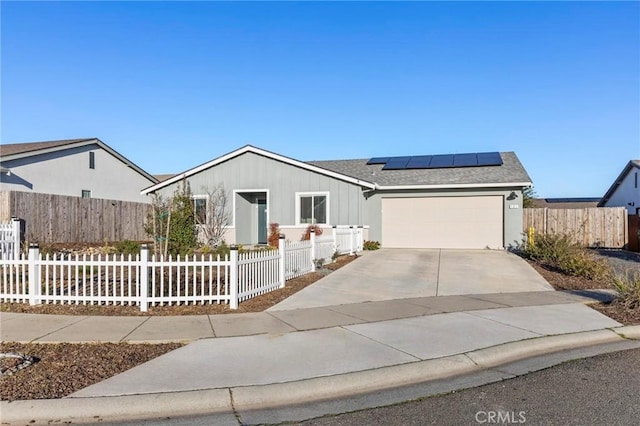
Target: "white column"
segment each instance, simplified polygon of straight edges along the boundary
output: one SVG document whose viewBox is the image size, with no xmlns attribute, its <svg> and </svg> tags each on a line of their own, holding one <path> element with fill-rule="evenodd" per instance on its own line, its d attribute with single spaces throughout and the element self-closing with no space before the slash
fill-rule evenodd
<svg viewBox="0 0 640 426">
<path fill-rule="evenodd" d="M 279 274 L 280 288 L 284 288 L 286 280 L 285 279 L 285 237 L 282 233 L 279 237 L 278 248 L 279 246 Z"/>
</svg>

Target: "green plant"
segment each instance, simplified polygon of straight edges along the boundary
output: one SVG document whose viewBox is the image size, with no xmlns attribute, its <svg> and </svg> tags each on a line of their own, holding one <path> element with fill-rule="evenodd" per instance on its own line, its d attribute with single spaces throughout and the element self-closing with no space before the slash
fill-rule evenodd
<svg viewBox="0 0 640 426">
<path fill-rule="evenodd" d="M 601 280 L 607 278 L 611 272 L 610 268 L 606 260 L 597 258 L 586 248 L 575 242 L 575 240 L 570 234 L 535 234 L 533 238 L 528 238 L 535 243 L 528 243 L 521 251 L 522 255 L 527 258 L 549 265 L 567 274 L 571 275 L 584 277 L 593 280 Z"/>
<path fill-rule="evenodd" d="M 634 271 L 633 273 L 625 274 L 616 274 L 610 279 L 619 296 L 618 301 L 627 309 L 640 309 L 640 273 Z"/>
<path fill-rule="evenodd" d="M 115 250 L 117 254 L 122 254 L 129 255 L 127 254 L 135 255 L 140 253 L 141 244 L 137 242 L 129 240 L 125 240 L 115 243 Z"/>
<path fill-rule="evenodd" d="M 331 259 L 335 262 L 339 257 L 340 255 L 339 251 L 336 250 L 332 255 Z"/>
<path fill-rule="evenodd" d="M 301 241 L 311 240 L 310 239 L 311 230 L 314 230 L 316 236 L 318 236 L 322 235 L 323 231 L 319 226 L 314 224 L 315 225 L 308 225 L 306 229 L 301 238 Z"/>
<path fill-rule="evenodd" d="M 380 249 L 380 243 L 377 241 L 372 241 L 368 240 L 363 242 L 363 250 L 376 250 Z"/>
<path fill-rule="evenodd" d="M 325 262 L 325 260 L 324 258 L 320 258 L 318 259 L 314 259 L 313 261 L 316 269 L 321 269 L 323 266 Z"/>
</svg>

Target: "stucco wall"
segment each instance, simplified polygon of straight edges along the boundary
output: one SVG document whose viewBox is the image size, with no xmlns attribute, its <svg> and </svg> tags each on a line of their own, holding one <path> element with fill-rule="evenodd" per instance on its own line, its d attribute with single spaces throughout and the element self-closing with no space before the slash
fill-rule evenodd
<svg viewBox="0 0 640 426">
<path fill-rule="evenodd" d="M 83 146 L 25 158 L 2 162 L 2 166 L 12 170 L 9 175 L 4 173 L 0 174 L 0 180 L 3 190 L 9 190 L 81 197 L 83 189 L 91 191 L 91 198 L 141 202 L 150 202 L 149 197 L 141 195 L 140 191 L 154 183 L 138 173 L 118 159 L 96 145 Z M 94 152 L 95 158 L 95 169 L 89 169 L 89 152 Z"/>
</svg>

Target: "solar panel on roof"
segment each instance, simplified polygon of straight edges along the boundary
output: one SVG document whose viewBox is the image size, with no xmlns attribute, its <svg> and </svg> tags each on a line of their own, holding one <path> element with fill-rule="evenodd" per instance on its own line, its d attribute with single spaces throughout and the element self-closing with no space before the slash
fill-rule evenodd
<svg viewBox="0 0 640 426">
<path fill-rule="evenodd" d="M 411 157 L 390 157 L 386 163 L 382 170 L 400 170 L 405 169 Z"/>
<path fill-rule="evenodd" d="M 436 168 L 453 167 L 454 155 L 450 154 L 446 155 L 433 155 L 430 163 L 429 168 Z"/>
<path fill-rule="evenodd" d="M 488 152 L 484 153 L 477 153 L 478 161 L 478 166 L 491 166 L 502 165 L 503 163 L 502 159 L 499 152 Z"/>
<path fill-rule="evenodd" d="M 428 168 L 432 157 L 431 155 L 427 155 L 423 156 L 412 156 L 406 166 L 406 169 L 423 169 Z"/>
<path fill-rule="evenodd" d="M 478 166 L 478 159 L 476 153 L 471 153 L 469 154 L 455 154 L 454 158 L 453 167 L 463 167 Z"/>
<path fill-rule="evenodd" d="M 389 157 L 374 157 L 376 158 L 371 158 L 367 163 L 367 165 L 380 164 L 386 164 L 386 163 L 389 159 Z"/>
</svg>

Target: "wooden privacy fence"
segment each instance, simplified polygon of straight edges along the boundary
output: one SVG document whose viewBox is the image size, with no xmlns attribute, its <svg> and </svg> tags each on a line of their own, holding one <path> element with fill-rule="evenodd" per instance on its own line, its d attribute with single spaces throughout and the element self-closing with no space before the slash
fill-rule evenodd
<svg viewBox="0 0 640 426">
<path fill-rule="evenodd" d="M 7 222 L 13 217 L 20 217 L 24 222 L 24 240 L 41 243 L 68 242 L 99 242 L 129 240 L 141 241 L 149 238 L 144 229 L 144 224 L 148 214 L 152 208 L 151 204 L 113 200 L 13 191 L 0 191 L 0 222 Z"/>
<path fill-rule="evenodd" d="M 229 255 L 223 258 L 203 255 L 168 257 L 150 255 L 146 245 L 137 256 L 114 255 L 70 256 L 60 258 L 48 254 L 43 257 L 37 245 L 32 245 L 27 256 L 23 254 L 16 258 L 0 260 L 0 302 L 28 303 L 34 305 L 43 303 L 97 305 L 136 305 L 145 313 L 150 305 L 197 304 L 226 303 L 232 309 L 238 309 L 238 303 L 285 286 L 285 280 L 316 270 L 316 253 L 327 252 L 329 246 L 340 254 L 349 253 L 350 247 L 345 247 L 341 252 L 332 236 L 316 239 L 313 232 L 309 241 L 290 242 L 281 237 L 278 249 L 268 249 L 239 253 L 237 246 L 233 246 Z M 351 232 L 357 233 L 359 228 L 352 228 Z"/>
<path fill-rule="evenodd" d="M 626 248 L 628 241 L 628 223 L 627 212 L 624 207 L 605 207 L 601 208 L 565 209 L 533 208 L 524 208 L 523 230 L 526 234 L 530 228 L 534 228 L 535 232 L 539 234 L 565 234 L 573 236 L 578 243 L 588 247 L 621 248 Z"/>
</svg>

